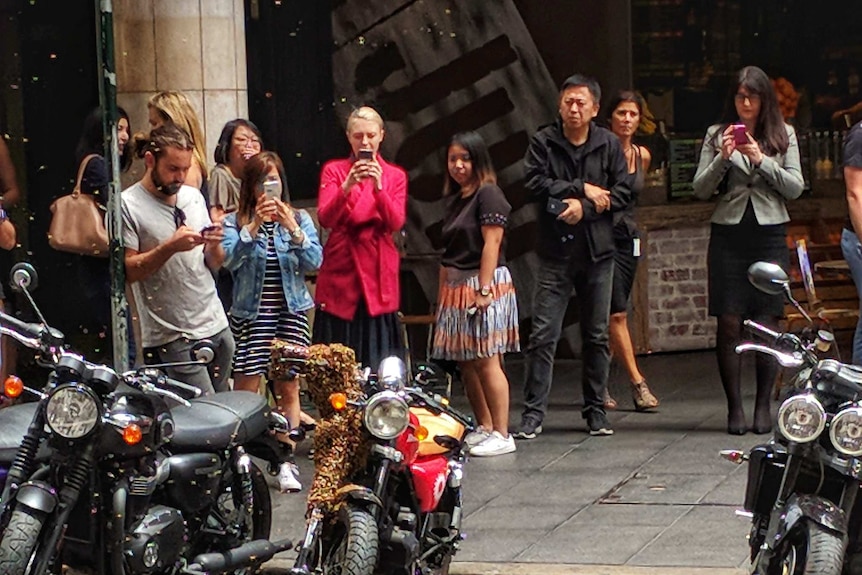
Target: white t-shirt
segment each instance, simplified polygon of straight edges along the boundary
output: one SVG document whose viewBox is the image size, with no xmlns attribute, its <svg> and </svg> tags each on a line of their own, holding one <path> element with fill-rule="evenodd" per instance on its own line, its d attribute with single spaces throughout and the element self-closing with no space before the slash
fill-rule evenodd
<svg viewBox="0 0 862 575">
<path fill-rule="evenodd" d="M 194 340 L 210 337 L 228 327 L 228 320 L 218 297 L 212 273 L 206 265 L 202 245 L 187 251 L 177 253 L 170 257 L 161 268 L 145 279 L 131 284 L 140 319 L 142 343 L 143 347 L 154 347 L 185 337 Z M 126 247 L 142 253 L 149 251 L 170 238 L 176 231 L 175 208 L 158 199 L 139 182 L 122 192 L 123 239 Z M 176 206 L 185 215 L 185 224 L 192 229 L 201 230 L 211 222 L 203 197 L 197 189 L 183 185 L 178 192 Z"/>
</svg>

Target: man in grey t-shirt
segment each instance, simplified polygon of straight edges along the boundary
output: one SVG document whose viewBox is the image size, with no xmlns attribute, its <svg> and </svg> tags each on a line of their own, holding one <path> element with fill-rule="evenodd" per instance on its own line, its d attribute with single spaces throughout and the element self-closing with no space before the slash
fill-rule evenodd
<svg viewBox="0 0 862 575">
<path fill-rule="evenodd" d="M 190 348 L 199 340 L 208 339 L 215 345 L 216 357 L 209 366 L 194 365 L 167 369 L 169 376 L 200 388 L 205 394 L 228 390 L 228 378 L 234 350 L 234 341 L 210 271 L 220 267 L 225 256 L 220 242 L 224 236 L 220 224 L 213 225 L 200 192 L 183 184 L 192 160 L 193 145 L 190 137 L 177 126 L 165 125 L 152 131 L 146 144 L 144 158 L 147 170 L 143 179 L 122 192 L 123 237 L 125 245 L 126 280 L 131 284 L 140 320 L 142 342 L 146 363 L 188 361 Z"/>
</svg>

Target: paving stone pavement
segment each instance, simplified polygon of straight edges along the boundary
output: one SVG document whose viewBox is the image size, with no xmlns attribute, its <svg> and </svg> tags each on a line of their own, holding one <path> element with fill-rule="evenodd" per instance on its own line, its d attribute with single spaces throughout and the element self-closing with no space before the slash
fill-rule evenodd
<svg viewBox="0 0 862 575">
<path fill-rule="evenodd" d="M 543 433 L 533 440 L 519 441 L 516 453 L 490 458 L 470 458 L 464 482 L 465 514 L 463 527 L 466 537 L 452 567 L 452 574 L 471 575 L 485 574 L 516 575 L 538 573 L 584 575 L 727 575 L 744 573 L 748 551 L 746 541 L 748 522 L 735 514 L 743 498 L 747 467 L 734 465 L 718 457 L 719 449 L 746 449 L 767 438 L 754 435 L 732 436 L 725 433 L 726 407 L 712 351 L 644 356 L 638 361 L 661 405 L 654 413 L 635 412 L 623 372 L 612 369 L 610 388 L 620 407 L 608 415 L 616 433 L 609 437 L 590 437 L 580 413 L 580 364 L 576 361 L 557 362 L 551 402 Z M 273 489 L 274 514 L 273 537 L 301 538 L 306 494 L 282 495 Z M 512 425 L 519 421 L 522 402 L 523 362 L 508 358 L 506 365 L 510 380 Z M 746 410 L 750 418 L 754 403 L 753 362 L 745 361 Z M 305 457 L 306 448 L 300 446 L 299 459 L 304 487 L 311 481 L 313 463 Z M 289 566 L 293 555 L 287 551 L 267 565 L 273 575 Z M 467 406 L 462 393 L 456 389 L 453 403 Z"/>
</svg>

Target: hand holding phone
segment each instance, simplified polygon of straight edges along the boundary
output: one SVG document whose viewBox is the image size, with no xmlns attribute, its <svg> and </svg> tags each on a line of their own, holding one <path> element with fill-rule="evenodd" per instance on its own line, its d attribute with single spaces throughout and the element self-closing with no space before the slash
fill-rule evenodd
<svg viewBox="0 0 862 575">
<path fill-rule="evenodd" d="M 358 160 L 374 160 L 374 154 L 373 150 L 367 149 L 360 149 L 358 152 Z"/>
<path fill-rule="evenodd" d="M 547 212 L 553 215 L 558 216 L 564 212 L 568 208 L 567 204 L 563 201 L 549 196 L 546 207 Z"/>
<path fill-rule="evenodd" d="M 733 124 L 733 132 L 734 142 L 737 146 L 741 145 L 745 145 L 749 144 L 749 141 L 746 128 L 744 124 L 740 123 L 735 123 L 737 124 Z"/>
</svg>

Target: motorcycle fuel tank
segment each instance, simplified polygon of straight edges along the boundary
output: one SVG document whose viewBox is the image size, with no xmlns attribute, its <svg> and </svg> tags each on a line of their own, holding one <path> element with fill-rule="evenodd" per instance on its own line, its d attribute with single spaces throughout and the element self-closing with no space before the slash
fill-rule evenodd
<svg viewBox="0 0 862 575">
<path fill-rule="evenodd" d="M 441 455 L 435 455 L 426 457 L 419 457 L 410 467 L 414 480 L 414 487 L 421 511 L 427 513 L 435 509 L 441 498 L 447 484 L 448 464 L 447 458 Z"/>
</svg>

